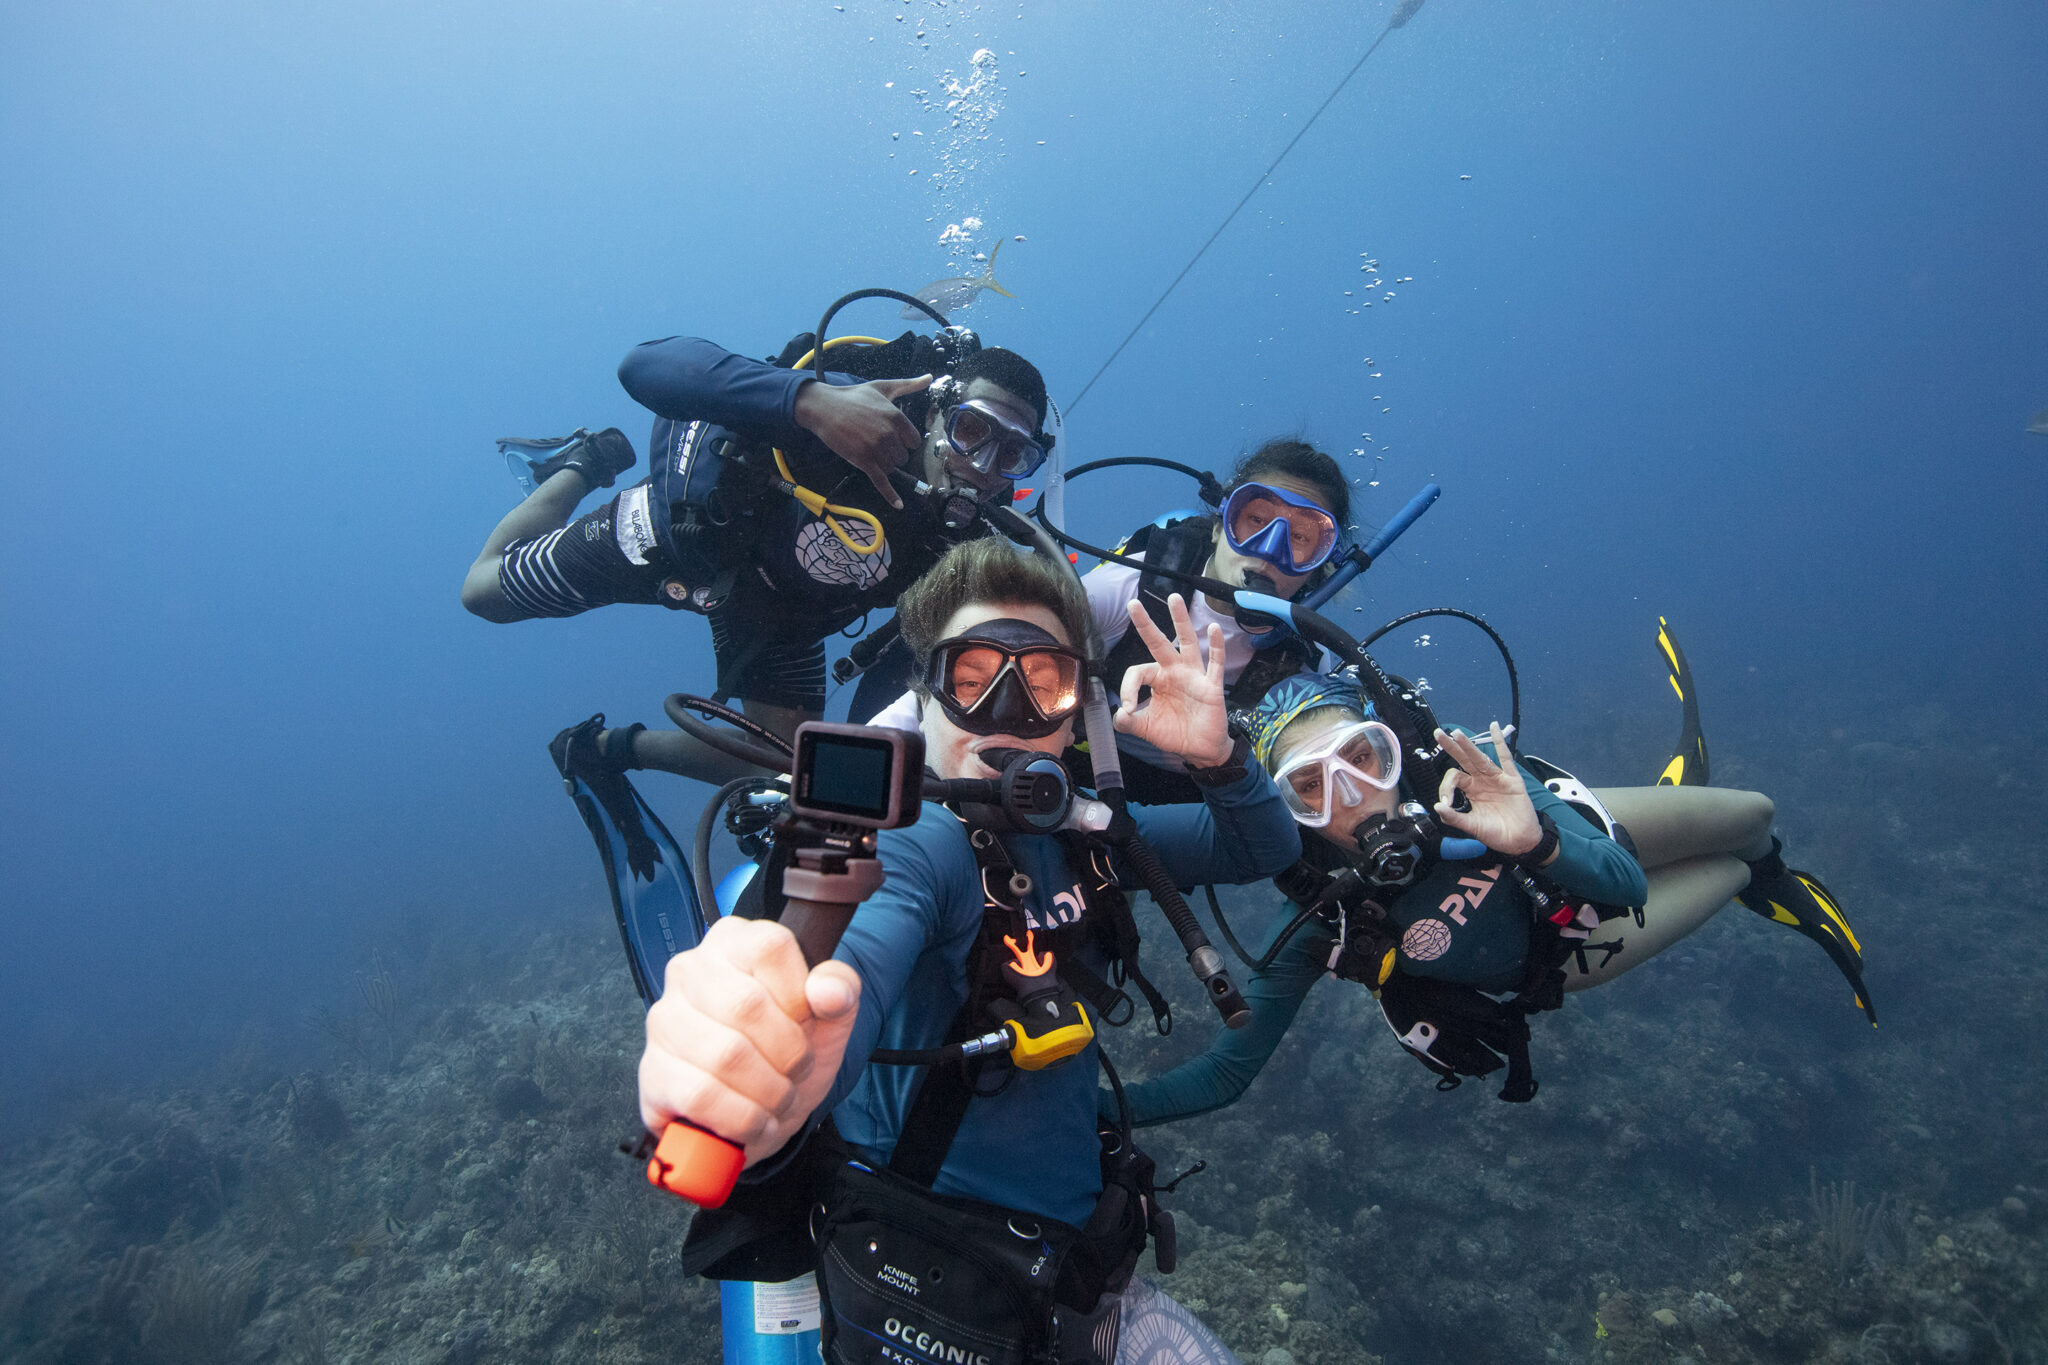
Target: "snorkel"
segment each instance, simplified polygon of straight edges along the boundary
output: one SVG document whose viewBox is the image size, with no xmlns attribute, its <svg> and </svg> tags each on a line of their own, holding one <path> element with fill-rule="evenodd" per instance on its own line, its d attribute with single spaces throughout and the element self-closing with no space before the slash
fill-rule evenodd
<svg viewBox="0 0 2048 1365">
<path fill-rule="evenodd" d="M 1364 545 L 1337 549 L 1321 566 L 1336 565 L 1326 580 L 1304 590 L 1298 603 L 1288 603 L 1290 613 L 1276 613 L 1249 605 L 1250 601 L 1287 602 L 1274 594 L 1136 558 L 1119 551 L 1091 544 L 1067 533 L 1049 511 L 1048 495 L 1041 495 L 1030 514 L 1064 549 L 1165 577 L 1179 584 L 1185 591 L 1234 605 L 1236 621 L 1250 631 L 1255 648 L 1276 643 L 1283 633 L 1273 627 L 1292 627 L 1291 609 L 1296 605 L 1317 610 L 1373 565 L 1441 496 L 1441 486 L 1429 482 Z M 1215 473 L 1154 456 L 1118 456 L 1085 463 L 1062 471 L 1060 484 L 1102 469 L 1126 466 L 1156 467 L 1175 471 L 1196 480 L 1200 501 L 1214 514 L 1221 511 L 1228 492 Z M 1350 658 L 1349 650 L 1332 650 L 1346 663 Z"/>
<path fill-rule="evenodd" d="M 1240 1028 L 1250 1022 L 1251 1013 L 1221 957 L 1199 925 L 1173 877 L 1139 835 L 1128 811 L 1118 747 L 1103 677 L 1106 652 L 1100 631 L 1090 612 L 1087 617 L 1086 655 L 1088 660 L 1082 716 L 1097 797 L 1113 814 L 1109 832 L 1142 879 L 1179 939 L 1190 966 L 1228 1028 Z M 1078 570 L 1055 539 L 1065 540 L 1038 519 L 1023 517 L 1009 507 L 985 507 L 983 514 L 1000 532 L 1044 555 L 1079 580 Z"/>
</svg>

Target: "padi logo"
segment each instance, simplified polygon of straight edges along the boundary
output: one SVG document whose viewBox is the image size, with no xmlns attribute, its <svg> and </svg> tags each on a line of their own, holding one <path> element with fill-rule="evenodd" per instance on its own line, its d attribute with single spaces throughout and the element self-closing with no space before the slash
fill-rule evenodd
<svg viewBox="0 0 2048 1365">
<path fill-rule="evenodd" d="M 1027 926 L 1039 930 L 1046 930 L 1080 921 L 1086 910 L 1085 892 L 1077 881 L 1070 890 L 1057 893 L 1052 897 L 1052 911 L 1049 919 L 1034 912 L 1032 907 L 1026 906 Z"/>
<path fill-rule="evenodd" d="M 892 1316 L 886 1321 L 884 1330 L 886 1335 L 910 1347 L 929 1360 L 949 1365 L 990 1365 L 988 1356 L 968 1349 L 951 1345 Z"/>
<path fill-rule="evenodd" d="M 1490 891 L 1498 884 L 1501 869 L 1497 864 L 1478 876 L 1466 876 L 1459 879 L 1458 886 L 1465 889 L 1445 898 L 1438 908 L 1439 912 L 1462 926 L 1467 925 L 1466 911 L 1478 909 Z"/>
<path fill-rule="evenodd" d="M 916 1276 L 891 1264 L 885 1263 L 877 1274 L 877 1278 L 883 1283 L 914 1296 L 920 1294 L 919 1283 Z"/>
</svg>

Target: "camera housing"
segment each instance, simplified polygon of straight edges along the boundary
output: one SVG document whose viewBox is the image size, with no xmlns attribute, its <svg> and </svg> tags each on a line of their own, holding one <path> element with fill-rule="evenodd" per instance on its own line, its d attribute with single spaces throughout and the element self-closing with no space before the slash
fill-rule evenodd
<svg viewBox="0 0 2048 1365">
<path fill-rule="evenodd" d="M 921 809 L 925 744 L 921 733 L 882 727 L 807 721 L 796 731 L 790 807 L 794 815 L 822 822 L 873 829 L 897 828 L 916 823 Z"/>
</svg>

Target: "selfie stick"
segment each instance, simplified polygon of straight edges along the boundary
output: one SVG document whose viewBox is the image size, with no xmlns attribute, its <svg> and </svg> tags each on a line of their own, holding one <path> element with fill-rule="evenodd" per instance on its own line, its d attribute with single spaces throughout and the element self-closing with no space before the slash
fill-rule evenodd
<svg viewBox="0 0 2048 1365">
<path fill-rule="evenodd" d="M 872 835 L 850 840 L 829 839 L 824 845 L 795 850 L 795 865 L 783 870 L 785 904 L 778 921 L 794 933 L 808 968 L 830 958 L 859 904 L 881 887 L 884 879 L 881 865 L 873 856 Z M 647 1162 L 648 1181 L 705 1208 L 719 1208 L 730 1195 L 746 1163 L 743 1148 L 680 1118 L 669 1122 Z"/>
</svg>

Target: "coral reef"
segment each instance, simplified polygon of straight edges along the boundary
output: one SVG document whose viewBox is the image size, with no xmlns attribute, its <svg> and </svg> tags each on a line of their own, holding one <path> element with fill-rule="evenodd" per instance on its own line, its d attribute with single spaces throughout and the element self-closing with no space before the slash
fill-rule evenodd
<svg viewBox="0 0 2048 1365">
<path fill-rule="evenodd" d="M 50 1141 L 0 1169 L 0 1276 L 35 1290 L 0 1303 L 0 1358 L 21 1362 L 348 1362 L 573 1359 L 625 1362 L 717 1359 L 715 1289 L 672 1269 L 689 1210 L 646 1184 L 615 1146 L 635 1128 L 634 1076 L 640 1007 L 603 936 L 576 934 L 522 942 L 451 991 L 438 1010 L 393 1005 L 421 987 L 379 964 L 390 983 L 360 1008 L 387 1011 L 354 1030 L 313 1021 L 334 1042 L 337 1062 L 327 1073 L 274 1077 L 259 1089 L 191 1087 L 157 1101 L 126 1104 L 99 1131 Z"/>
<path fill-rule="evenodd" d="M 2046 828 L 2048 737 L 2037 728 L 1979 746 L 1935 712 L 1910 715 L 1881 740 L 1833 729 L 1824 715 L 1747 718 L 1716 741 L 1717 780 L 1771 791 L 1793 863 L 1822 872 L 1862 933 L 1883 1028 L 1873 1034 L 1816 948 L 1735 906 L 1662 957 L 1536 1021 L 1537 1100 L 1506 1106 L 1482 1083 L 1441 1094 L 1389 1037 L 1369 994 L 1338 982 L 1318 985 L 1268 1071 L 1234 1108 L 1143 1135 L 1165 1174 L 1208 1162 L 1174 1194 L 1182 1264 L 1160 1282 L 1254 1365 L 1533 1361 L 1969 1365 L 2048 1361 L 2048 1127 L 2039 1120 L 2048 1046 L 2034 1016 L 2048 972 Z M 578 905 L 562 929 L 504 934 L 491 946 L 433 938 L 370 952 L 335 984 L 343 1004 L 308 1022 L 332 1058 L 311 1069 L 247 1050 L 157 1095 L 107 1098 L 85 1124 L 0 1155 L 0 1358 L 26 1365 L 124 1365 L 184 1359 L 293 1365 L 516 1361 L 709 1362 L 719 1358 L 716 1292 L 675 1272 L 688 1209 L 648 1187 L 615 1145 L 632 1134 L 641 1015 L 604 915 Z M 1126 1079 L 1155 1075 L 1204 1045 L 1215 1024 L 1163 931 L 1148 946 L 1147 972 L 1173 995 L 1180 1028 L 1163 1040 L 1140 1024 L 1108 1039 Z M 1594 783 L 1636 773 L 1664 717 L 1601 717 L 1544 744 Z M 2000 830 L 1927 822 L 1927 809 L 1963 809 L 1987 790 L 2000 801 Z M 1271 913 L 1271 893 L 1247 888 L 1223 897 L 1242 935 Z"/>
</svg>

